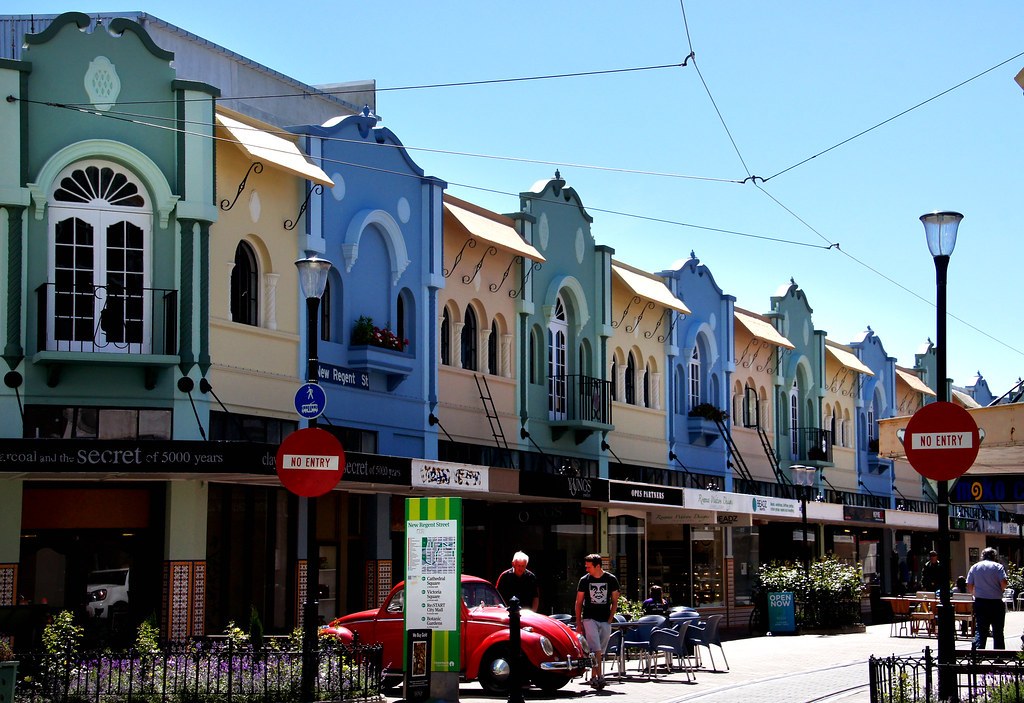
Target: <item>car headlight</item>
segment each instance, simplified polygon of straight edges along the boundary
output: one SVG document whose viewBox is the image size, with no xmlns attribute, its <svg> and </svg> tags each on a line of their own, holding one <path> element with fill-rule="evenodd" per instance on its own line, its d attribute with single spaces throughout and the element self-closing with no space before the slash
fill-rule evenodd
<svg viewBox="0 0 1024 703">
<path fill-rule="evenodd" d="M 89 593 L 90 601 L 101 601 L 106 599 L 107 595 L 107 589 L 99 589 Z"/>
<path fill-rule="evenodd" d="M 540 646 L 544 653 L 549 657 L 554 655 L 554 648 L 550 640 L 545 636 L 541 636 L 539 639 Z"/>
<path fill-rule="evenodd" d="M 588 642 L 583 634 L 578 633 L 577 638 L 579 641 L 581 648 L 585 654 L 590 655 L 591 651 Z"/>
</svg>

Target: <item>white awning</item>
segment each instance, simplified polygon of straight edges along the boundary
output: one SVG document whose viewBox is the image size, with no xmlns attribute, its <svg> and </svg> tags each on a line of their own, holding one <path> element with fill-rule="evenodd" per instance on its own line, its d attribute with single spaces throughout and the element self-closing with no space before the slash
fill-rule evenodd
<svg viewBox="0 0 1024 703">
<path fill-rule="evenodd" d="M 467 235 L 486 241 L 501 249 L 530 259 L 537 262 L 542 262 L 546 260 L 537 249 L 525 241 L 510 223 L 512 221 L 497 214 L 492 217 L 484 215 L 482 208 L 475 212 L 475 206 L 445 195 L 443 201 L 444 208 L 465 231 Z"/>
<path fill-rule="evenodd" d="M 334 183 L 323 170 L 309 162 L 295 143 L 290 140 L 228 116 L 218 111 L 216 115 L 216 122 L 227 131 L 230 136 L 251 159 L 269 163 L 287 172 L 318 184 L 333 187 Z"/>
<path fill-rule="evenodd" d="M 644 299 L 661 305 L 684 314 L 691 314 L 690 309 L 675 297 L 664 283 L 659 279 L 652 278 L 633 271 L 613 263 L 612 270 L 634 294 Z"/>
<path fill-rule="evenodd" d="M 933 397 L 938 394 L 929 387 L 915 374 L 896 368 L 896 375 L 903 380 L 913 390 Z"/>
<path fill-rule="evenodd" d="M 853 354 L 850 352 L 826 344 L 826 351 L 830 354 L 845 368 L 867 375 L 874 376 L 874 373 Z"/>
<path fill-rule="evenodd" d="M 753 316 L 738 310 L 734 309 L 735 320 L 747 329 L 753 337 L 760 339 L 773 345 L 787 349 L 795 349 L 795 345 L 779 333 L 771 323 L 758 317 Z"/>
<path fill-rule="evenodd" d="M 953 388 L 951 392 L 953 402 L 957 402 L 966 408 L 980 408 L 981 406 L 975 399 L 968 394 Z"/>
</svg>

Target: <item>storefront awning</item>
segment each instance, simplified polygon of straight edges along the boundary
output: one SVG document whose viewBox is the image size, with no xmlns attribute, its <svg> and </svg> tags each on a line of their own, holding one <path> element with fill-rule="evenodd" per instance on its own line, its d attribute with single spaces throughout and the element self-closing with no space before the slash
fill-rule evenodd
<svg viewBox="0 0 1024 703">
<path fill-rule="evenodd" d="M 915 374 L 903 371 L 898 368 L 896 370 L 897 376 L 903 380 L 913 390 L 931 396 L 936 396 L 936 392 L 929 387 Z"/>
<path fill-rule="evenodd" d="M 216 121 L 251 159 L 255 161 L 267 162 L 289 173 L 322 185 L 333 187 L 334 183 L 323 170 L 309 162 L 293 141 L 248 124 L 244 123 L 218 111 L 216 115 Z"/>
<path fill-rule="evenodd" d="M 787 349 L 795 349 L 794 345 L 777 331 L 770 323 L 760 318 L 745 313 L 738 310 L 734 310 L 735 320 L 747 329 L 753 337 L 760 339 L 773 345 Z"/>
<path fill-rule="evenodd" d="M 545 262 L 544 258 L 537 249 L 525 241 L 511 224 L 510 219 L 495 215 L 495 219 L 484 214 L 482 210 L 478 210 L 471 204 L 445 195 L 443 202 L 444 209 L 463 230 L 465 235 L 483 240 L 505 251 L 528 258 L 537 262 Z"/>
<path fill-rule="evenodd" d="M 612 272 L 638 297 L 661 305 L 684 314 L 691 314 L 690 309 L 675 297 L 664 283 L 659 280 L 637 273 L 622 266 L 612 263 Z"/>
<path fill-rule="evenodd" d="M 870 376 L 874 376 L 874 373 L 853 354 L 845 350 L 826 345 L 826 351 L 845 368 Z"/>
</svg>

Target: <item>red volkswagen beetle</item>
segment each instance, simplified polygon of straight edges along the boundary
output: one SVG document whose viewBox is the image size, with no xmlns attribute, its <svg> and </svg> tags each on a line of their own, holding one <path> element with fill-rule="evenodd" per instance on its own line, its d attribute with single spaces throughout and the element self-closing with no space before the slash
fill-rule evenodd
<svg viewBox="0 0 1024 703">
<path fill-rule="evenodd" d="M 478 680 L 486 691 L 495 694 L 506 693 L 509 674 L 509 618 L 504 601 L 492 584 L 480 578 L 462 575 L 461 639 L 461 673 L 466 681 Z M 521 613 L 521 634 L 522 650 L 530 665 L 526 675 L 533 684 L 546 691 L 559 690 L 574 678 L 583 674 L 592 664 L 590 652 L 584 639 L 566 625 L 549 617 L 524 609 Z M 404 581 L 394 587 L 381 607 L 337 618 L 320 631 L 322 636 L 332 636 L 342 641 L 382 642 L 386 685 L 399 685 L 403 675 Z"/>
</svg>

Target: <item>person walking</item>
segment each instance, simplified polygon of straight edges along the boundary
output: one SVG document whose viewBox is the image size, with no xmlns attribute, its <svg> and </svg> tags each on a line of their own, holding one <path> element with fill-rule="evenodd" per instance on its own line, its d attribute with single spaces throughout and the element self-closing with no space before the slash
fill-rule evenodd
<svg viewBox="0 0 1024 703">
<path fill-rule="evenodd" d="M 1005 608 L 1001 595 L 1008 585 L 1007 575 L 1003 566 L 998 560 L 998 555 L 994 548 L 988 547 L 982 551 L 980 560 L 971 567 L 967 575 L 967 586 L 970 593 L 975 594 L 974 609 L 976 625 L 974 644 L 977 649 L 984 649 L 990 628 L 991 630 L 994 649 L 1005 649 L 1004 638 Z"/>
<path fill-rule="evenodd" d="M 940 590 L 942 578 L 941 567 L 938 560 L 937 551 L 931 550 L 928 556 L 928 562 L 924 564 L 921 570 L 921 580 L 922 590 L 932 592 Z"/>
<path fill-rule="evenodd" d="M 594 664 L 589 685 L 599 690 L 605 686 L 602 665 L 603 658 L 611 633 L 611 623 L 614 619 L 620 594 L 619 583 L 616 577 L 602 568 L 603 561 L 601 555 L 596 553 L 585 556 L 585 566 L 587 573 L 580 579 L 577 590 L 575 608 L 575 616 L 578 632 L 582 631 L 594 656 Z"/>
<path fill-rule="evenodd" d="M 501 573 L 496 583 L 497 590 L 508 605 L 513 597 L 518 597 L 521 608 L 537 612 L 539 605 L 539 590 L 536 575 L 527 568 L 529 560 L 528 555 L 521 551 L 516 551 L 512 559 L 512 567 Z"/>
</svg>

